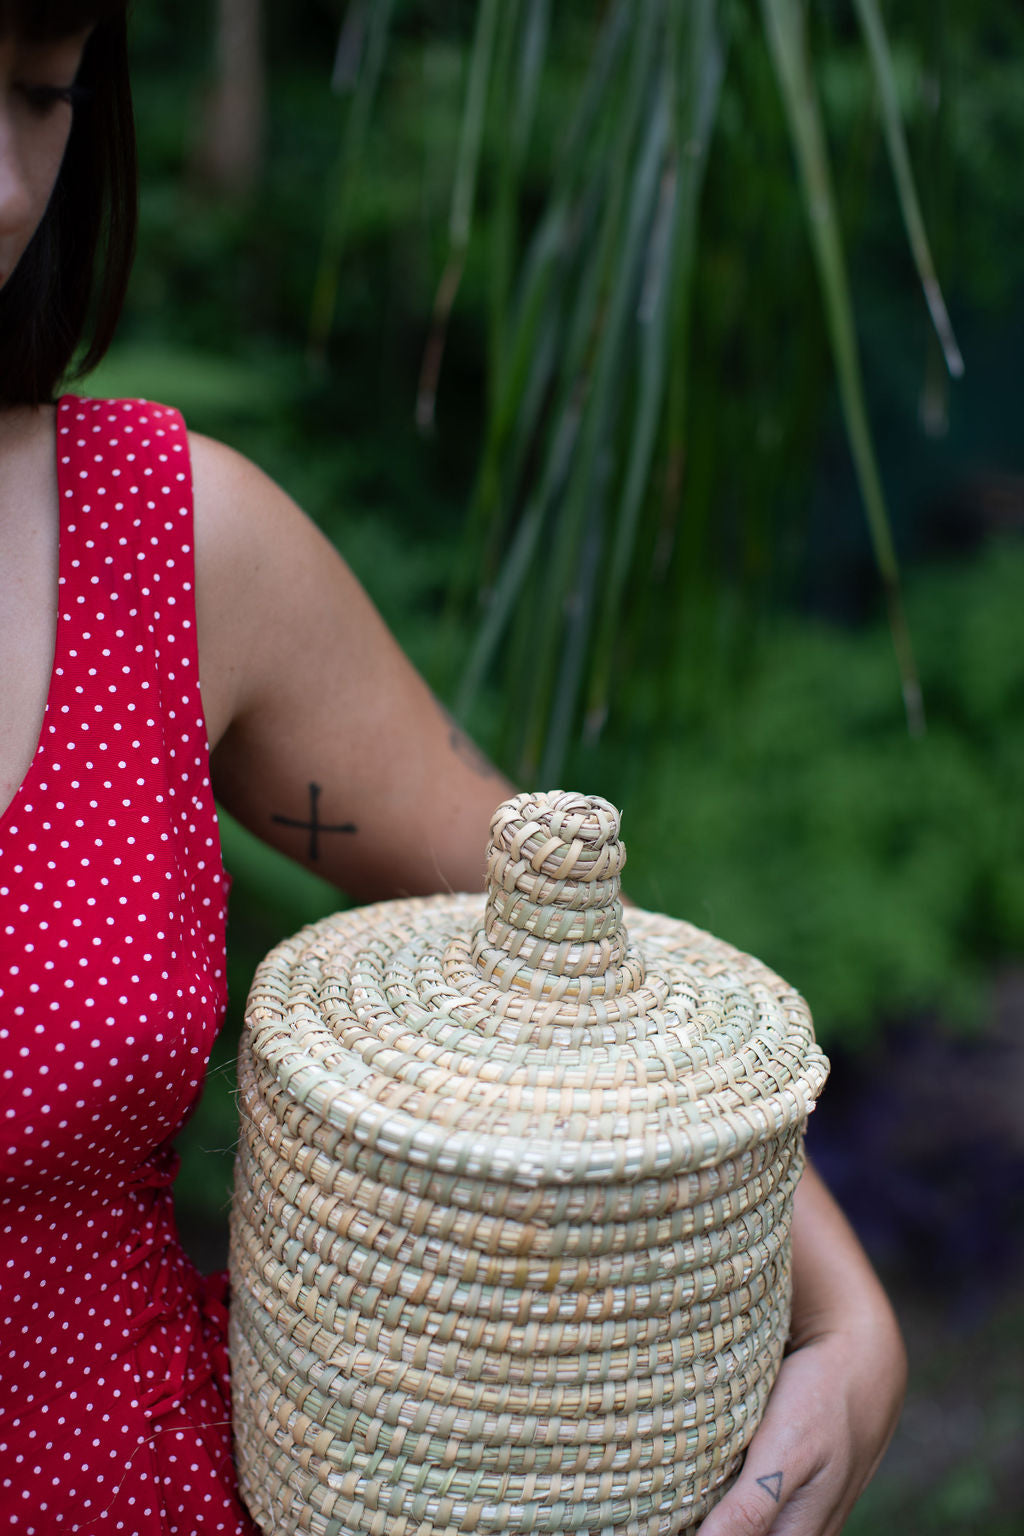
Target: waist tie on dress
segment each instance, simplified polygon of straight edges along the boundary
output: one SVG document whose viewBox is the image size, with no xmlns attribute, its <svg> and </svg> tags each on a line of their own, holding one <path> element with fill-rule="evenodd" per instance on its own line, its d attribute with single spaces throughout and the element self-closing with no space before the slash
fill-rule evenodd
<svg viewBox="0 0 1024 1536">
<path fill-rule="evenodd" d="M 147 1299 L 125 1318 L 127 1338 L 137 1357 L 139 1377 L 139 1406 L 154 1425 L 212 1379 L 216 1379 L 226 1396 L 228 1390 L 227 1321 L 227 1274 L 201 1276 L 180 1246 L 170 1189 L 181 1161 L 177 1153 L 167 1146 L 136 1171 L 127 1186 L 141 1201 L 140 1219 L 122 1251 L 122 1269 L 129 1295 L 134 1281 Z"/>
</svg>

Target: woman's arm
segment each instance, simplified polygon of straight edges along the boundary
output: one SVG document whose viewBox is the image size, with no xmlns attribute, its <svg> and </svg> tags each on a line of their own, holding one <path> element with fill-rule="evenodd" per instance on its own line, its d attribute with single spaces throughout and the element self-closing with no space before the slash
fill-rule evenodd
<svg viewBox="0 0 1024 1536">
<path fill-rule="evenodd" d="M 447 716 L 391 636 L 363 589 L 333 547 L 283 491 L 246 460 L 222 445 L 192 435 L 200 666 L 215 789 L 223 805 L 256 834 L 360 899 L 482 888 L 490 816 L 512 788 Z"/>
<path fill-rule="evenodd" d="M 899 1418 L 906 1382 L 906 1356 L 896 1319 L 863 1249 L 817 1173 L 808 1165 L 795 1193 L 793 1228 L 793 1313 L 790 1343 L 762 1422 L 750 1446 L 739 1480 L 700 1526 L 701 1536 L 835 1536 L 878 1465 Z"/>
</svg>

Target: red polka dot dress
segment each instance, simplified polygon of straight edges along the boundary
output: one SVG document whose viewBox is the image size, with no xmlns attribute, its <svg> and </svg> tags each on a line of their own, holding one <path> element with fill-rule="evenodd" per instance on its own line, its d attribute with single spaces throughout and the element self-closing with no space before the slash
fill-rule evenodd
<svg viewBox="0 0 1024 1536">
<path fill-rule="evenodd" d="M 90 1536 L 240 1536 L 254 1531 L 235 1493 L 227 1394 L 224 1277 L 201 1278 L 179 1246 L 169 1190 L 177 1162 L 169 1142 L 195 1104 L 225 1003 L 225 892 L 197 671 L 190 478 L 185 427 L 176 412 L 141 402 L 65 399 L 56 410 L 61 513 L 59 618 L 51 681 L 38 750 L 0 826 L 0 1527 L 38 1536 L 67 1531 Z"/>
</svg>

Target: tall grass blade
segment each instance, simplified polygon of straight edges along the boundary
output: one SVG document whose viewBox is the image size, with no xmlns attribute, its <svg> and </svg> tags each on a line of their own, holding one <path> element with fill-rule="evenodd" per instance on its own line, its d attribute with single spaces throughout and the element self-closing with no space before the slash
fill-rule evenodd
<svg viewBox="0 0 1024 1536">
<path fill-rule="evenodd" d="M 958 379 L 964 372 L 963 359 L 954 334 L 933 261 L 911 167 L 887 36 L 876 0 L 853 0 L 866 41 L 879 94 L 888 153 L 909 243 L 932 321 L 950 376 Z"/>
<path fill-rule="evenodd" d="M 549 382 L 557 372 L 564 385 L 551 413 L 555 422 L 576 388 L 576 347 L 565 344 L 565 299 L 562 290 L 572 260 L 587 264 L 581 250 L 581 209 L 593 202 L 595 181 L 605 173 L 602 161 L 594 162 L 593 147 L 617 69 L 621 64 L 630 15 L 629 0 L 617 0 L 601 23 L 593 59 L 552 177 L 549 201 L 521 261 L 516 295 L 509 314 L 501 369 L 491 369 L 491 395 L 479 470 L 469 508 L 460 558 L 452 585 L 451 618 L 463 608 L 482 577 L 488 581 L 493 552 L 503 541 L 511 502 L 527 452 L 535 445 L 536 429 Z M 532 115 L 531 93 L 540 84 L 530 73 L 538 68 L 542 40 L 546 41 L 547 5 L 533 2 L 526 18 L 520 79 L 523 113 Z M 578 298 L 569 335 L 580 331 L 588 284 L 577 275 Z M 590 194 L 580 191 L 590 161 Z M 525 120 L 519 132 L 528 132 Z"/>
<path fill-rule="evenodd" d="M 621 61 L 631 25 L 635 26 L 636 0 L 617 0 L 608 12 L 602 25 L 579 105 L 569 129 L 556 171 L 556 179 L 564 180 L 584 157 L 601 117 L 609 114 L 609 87 L 611 77 Z"/>
<path fill-rule="evenodd" d="M 599 734 L 607 714 L 612 662 L 621 627 L 621 606 L 633 559 L 642 505 L 650 487 L 658 427 L 664 415 L 672 305 L 690 308 L 699 199 L 724 70 L 724 55 L 716 23 L 716 0 L 697 0 L 688 10 L 686 28 L 672 49 L 673 141 L 671 155 L 663 173 L 658 208 L 652 227 L 643 286 L 636 312 L 639 379 L 624 482 L 613 524 L 614 536 L 600 623 L 595 639 L 585 723 L 585 732 L 592 740 Z"/>
<path fill-rule="evenodd" d="M 471 649 L 456 698 L 455 713 L 461 720 L 467 716 L 508 625 L 516 601 L 522 588 L 552 504 L 564 481 L 578 434 L 581 411 L 579 401 L 573 400 L 563 414 L 553 437 L 540 486 L 528 505 L 518 527 Z"/>
<path fill-rule="evenodd" d="M 494 207 L 490 218 L 488 273 L 488 332 L 486 354 L 488 373 L 488 397 L 493 398 L 503 370 L 517 231 L 521 168 L 521 157 L 518 151 L 519 135 L 512 131 L 502 131 L 497 137 Z M 489 109 L 492 118 L 504 126 L 514 119 L 516 100 L 514 60 L 519 40 L 521 0 L 507 0 L 504 8 L 499 12 Z"/>
<path fill-rule="evenodd" d="M 558 676 L 550 718 L 543 745 L 538 778 L 541 784 L 553 784 L 561 781 L 564 764 L 575 725 L 580 684 L 587 665 L 587 646 L 591 631 L 597 581 L 603 541 L 602 525 L 606 486 L 592 483 L 585 530 L 578 552 L 574 588 L 565 611 L 565 632 L 562 640 Z M 606 481 L 611 468 L 607 454 L 598 469 L 599 476 Z"/>
<path fill-rule="evenodd" d="M 488 356 L 491 399 L 496 395 L 504 376 L 510 324 L 509 310 L 518 232 L 518 207 L 521 194 L 523 169 L 536 109 L 549 32 L 550 0 L 526 0 L 525 15 L 519 23 L 519 0 L 515 0 L 501 15 L 505 36 L 498 51 L 498 91 L 504 90 L 501 121 L 506 127 L 498 139 L 498 167 L 496 204 L 492 222 L 490 273 L 490 341 Z"/>
<path fill-rule="evenodd" d="M 537 676 L 531 720 L 535 740 L 526 744 L 530 761 L 539 758 L 544 783 L 557 779 L 578 708 L 588 638 L 592 630 L 598 560 L 606 541 L 604 509 L 608 491 L 616 411 L 628 365 L 628 329 L 642 290 L 644 259 L 655 214 L 670 125 L 670 103 L 665 64 L 656 60 L 655 45 L 662 33 L 660 6 L 650 5 L 650 31 L 639 34 L 629 102 L 629 138 L 622 137 L 625 148 L 640 130 L 637 148 L 621 158 L 618 194 L 610 198 L 610 226 L 616 237 L 609 268 L 609 291 L 596 344 L 593 386 L 587 404 L 580 445 L 559 522 L 558 541 L 549 570 L 548 589 L 540 621 Z M 628 193 L 620 220 L 616 205 Z M 553 695 L 549 679 L 555 674 Z"/>
<path fill-rule="evenodd" d="M 521 47 L 516 82 L 516 96 L 511 125 L 510 146 L 520 166 L 526 153 L 534 118 L 546 54 L 550 23 L 551 0 L 527 0 L 527 10 L 522 29 Z"/>
<path fill-rule="evenodd" d="M 471 496 L 452 589 L 455 612 L 463 612 L 474 591 L 492 580 L 496 554 L 506 540 L 510 513 L 526 455 L 535 440 L 536 427 L 557 364 L 561 340 L 560 313 L 562 298 L 557 266 L 561 257 L 561 233 L 553 227 L 543 263 L 537 268 L 525 308 L 509 340 L 502 377 L 495 380 L 474 491 Z"/>
<path fill-rule="evenodd" d="M 560 494 L 589 388 L 605 271 L 617 229 L 617 202 L 608 195 L 609 170 L 605 142 L 619 143 L 615 121 L 601 123 L 601 113 L 614 94 L 615 76 L 625 61 L 630 6 L 619 0 L 603 21 L 588 74 L 553 175 L 549 203 L 528 246 L 512 314 L 504 378 L 497 380 L 464 546 L 467 556 L 453 589 L 463 601 L 491 562 L 481 548 L 497 549 L 528 453 L 539 452 L 542 460 L 538 490 L 528 496 L 528 506 L 503 563 L 459 687 L 457 713 L 470 709 L 478 688 L 510 626 L 530 622 L 527 606 L 520 601 L 541 527 L 551 512 L 551 498 Z M 564 291 L 571 276 L 575 292 Z"/>
<path fill-rule="evenodd" d="M 761 9 L 800 174 L 813 249 L 824 294 L 826 316 L 848 436 L 877 561 L 885 591 L 891 632 L 901 679 L 908 729 L 913 736 L 924 732 L 924 712 L 919 681 L 903 605 L 897 560 L 866 408 L 842 243 L 835 210 L 827 152 L 806 39 L 801 0 L 761 0 Z"/>
<path fill-rule="evenodd" d="M 458 612 L 481 583 L 488 584 L 507 538 L 509 517 L 519 497 L 522 474 L 529 453 L 545 453 L 544 442 L 552 443 L 559 437 L 557 428 L 543 428 L 542 412 L 550 424 L 578 414 L 587 387 L 582 377 L 587 341 L 598 302 L 598 263 L 580 254 L 583 239 L 591 225 L 593 211 L 570 210 L 566 194 L 560 191 L 545 217 L 530 250 L 517 302 L 504 377 L 496 382 L 476 484 L 467 519 L 461 559 L 452 590 Z M 565 290 L 570 271 L 579 281 L 573 304 Z"/>
<path fill-rule="evenodd" d="M 433 426 L 438 382 L 450 314 L 461 278 L 468 246 L 499 12 L 499 0 L 479 0 L 476 27 L 471 51 L 466 98 L 461 127 L 449 224 L 449 254 L 438 287 L 428 341 L 425 349 L 416 401 L 415 418 L 420 431 L 429 431 Z"/>
<path fill-rule="evenodd" d="M 309 355 L 313 361 L 322 362 L 333 322 L 350 205 L 363 157 L 369 118 L 379 85 L 395 0 L 373 0 L 372 5 L 353 0 L 343 27 L 332 82 L 340 92 L 351 90 L 351 99 L 333 173 L 324 233 L 312 294 L 308 338 Z M 353 56 L 358 41 L 362 41 L 362 57 L 357 67 Z"/>
</svg>

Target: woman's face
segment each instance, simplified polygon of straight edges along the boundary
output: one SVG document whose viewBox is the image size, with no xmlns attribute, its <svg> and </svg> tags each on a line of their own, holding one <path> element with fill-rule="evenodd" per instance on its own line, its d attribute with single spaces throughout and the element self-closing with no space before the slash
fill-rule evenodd
<svg viewBox="0 0 1024 1536">
<path fill-rule="evenodd" d="M 72 88 L 88 34 L 84 32 L 62 40 L 30 43 L 11 36 L 0 36 L 0 288 L 10 277 L 42 218 L 57 178 L 72 123 Z"/>
</svg>

